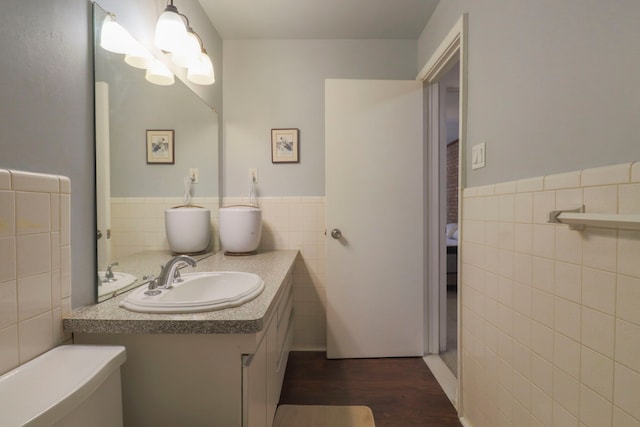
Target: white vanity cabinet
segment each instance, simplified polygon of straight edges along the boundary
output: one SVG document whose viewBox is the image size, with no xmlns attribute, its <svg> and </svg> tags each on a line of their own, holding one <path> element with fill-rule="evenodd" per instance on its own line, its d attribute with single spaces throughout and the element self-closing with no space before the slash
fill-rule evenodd
<svg viewBox="0 0 640 427">
<path fill-rule="evenodd" d="M 283 296 L 280 300 L 275 313 L 271 318 L 269 324 L 256 352 L 250 355 L 243 356 L 243 427 L 271 427 L 279 399 L 285 371 L 293 333 L 291 284 L 289 279 Z"/>
<path fill-rule="evenodd" d="M 255 328 L 257 332 L 202 332 L 199 314 L 174 316 L 168 322 L 166 315 L 144 315 L 118 311 L 120 318 L 104 319 L 99 322 L 94 319 L 87 322 L 88 315 L 78 313 L 68 320 L 67 328 L 72 332 L 75 344 L 118 344 L 127 347 L 127 359 L 122 368 L 124 427 L 173 427 L 178 426 L 201 427 L 271 427 L 279 398 L 293 335 L 292 276 L 294 254 L 287 255 L 288 264 L 283 275 L 271 275 L 265 283 L 272 294 L 264 302 L 264 314 L 252 319 L 240 310 L 250 311 L 248 304 L 229 311 L 229 320 L 215 320 L 214 328 L 244 328 L 244 323 L 235 319 L 244 316 L 249 319 L 246 328 Z M 116 328 L 132 328 L 133 332 L 123 332 Z M 174 332 L 164 332 L 163 326 Z M 262 319 L 261 327 L 254 326 Z M 104 313 L 93 313 L 94 318 Z M 209 316 L 203 322 L 210 322 Z M 90 331 L 81 330 L 90 327 Z"/>
</svg>

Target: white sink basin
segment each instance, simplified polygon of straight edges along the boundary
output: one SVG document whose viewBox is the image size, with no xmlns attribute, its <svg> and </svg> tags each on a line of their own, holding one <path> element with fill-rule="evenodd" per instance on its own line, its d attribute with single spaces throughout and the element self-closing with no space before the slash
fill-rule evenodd
<svg viewBox="0 0 640 427">
<path fill-rule="evenodd" d="M 115 281 L 109 282 L 101 282 L 105 277 L 105 271 L 99 271 L 98 276 L 101 281 L 98 287 L 98 297 L 110 294 L 117 291 L 130 285 L 136 281 L 136 277 L 130 274 L 121 272 L 113 272 L 114 277 Z"/>
<path fill-rule="evenodd" d="M 121 307 L 131 311 L 147 313 L 188 313 L 210 311 L 239 306 L 257 297 L 264 289 L 264 283 L 261 277 L 252 273 L 226 271 L 228 272 L 207 272 L 182 274 L 182 283 L 174 283 L 172 288 L 166 290 L 162 289 L 159 295 L 147 295 L 148 287 L 142 286 L 135 290 L 120 303 Z"/>
</svg>

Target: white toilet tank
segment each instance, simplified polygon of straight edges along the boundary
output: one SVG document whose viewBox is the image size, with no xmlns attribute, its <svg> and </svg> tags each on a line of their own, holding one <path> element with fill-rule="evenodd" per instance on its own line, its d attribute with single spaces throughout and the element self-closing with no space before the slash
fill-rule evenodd
<svg viewBox="0 0 640 427">
<path fill-rule="evenodd" d="M 121 346 L 64 345 L 57 347 L 5 374 L 0 377 L 0 425 L 5 426 L 100 427 L 122 427 L 123 419 L 120 368 L 126 358 L 125 348 Z"/>
<path fill-rule="evenodd" d="M 261 237 L 262 223 L 261 209 L 257 207 L 245 206 L 231 206 L 219 208 L 219 226 L 220 242 L 223 249 L 227 255 L 247 255 L 255 253 L 259 245 Z"/>
<path fill-rule="evenodd" d="M 181 206 L 168 209 L 165 212 L 165 230 L 170 249 L 175 254 L 194 254 L 206 251 L 209 245 L 211 237 L 210 210 L 206 208 L 194 206 Z"/>
</svg>

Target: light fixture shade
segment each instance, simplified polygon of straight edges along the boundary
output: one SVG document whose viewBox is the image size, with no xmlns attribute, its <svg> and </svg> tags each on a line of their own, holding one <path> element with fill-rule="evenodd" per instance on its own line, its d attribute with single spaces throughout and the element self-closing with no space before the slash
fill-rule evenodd
<svg viewBox="0 0 640 427">
<path fill-rule="evenodd" d="M 145 75 L 145 79 L 151 83 L 163 86 L 172 85 L 175 81 L 174 75 L 164 64 L 157 60 L 153 60 L 147 70 Z"/>
<path fill-rule="evenodd" d="M 136 68 L 145 69 L 149 68 L 151 64 L 154 59 L 152 55 L 148 52 L 146 48 L 136 41 L 135 44 L 129 53 L 127 53 L 124 59 L 127 64 Z"/>
<path fill-rule="evenodd" d="M 181 67 L 187 68 L 196 63 L 200 60 L 201 50 L 202 48 L 199 40 L 196 34 L 192 31 L 188 31 L 182 41 L 180 48 L 172 54 L 172 59 L 173 63 Z"/>
<path fill-rule="evenodd" d="M 129 32 L 117 22 L 115 20 L 115 15 L 110 14 L 103 20 L 100 36 L 100 46 L 104 49 L 114 53 L 123 54 L 129 53 L 136 42 Z"/>
<path fill-rule="evenodd" d="M 178 13 L 177 8 L 172 5 L 168 5 L 165 10 L 158 19 L 155 30 L 155 46 L 166 52 L 175 52 L 179 50 L 182 42 L 188 33 L 184 22 L 182 18 Z"/>
<path fill-rule="evenodd" d="M 215 83 L 215 78 L 213 65 L 205 50 L 201 54 L 200 61 L 197 63 L 189 67 L 187 73 L 187 79 L 192 82 L 196 84 L 203 85 L 210 85 Z"/>
</svg>

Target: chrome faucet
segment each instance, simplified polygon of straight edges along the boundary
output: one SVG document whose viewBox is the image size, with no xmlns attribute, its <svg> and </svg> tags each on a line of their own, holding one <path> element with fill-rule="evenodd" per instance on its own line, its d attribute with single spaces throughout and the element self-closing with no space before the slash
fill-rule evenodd
<svg viewBox="0 0 640 427">
<path fill-rule="evenodd" d="M 157 279 L 157 287 L 165 289 L 171 288 L 174 281 L 179 281 L 179 273 L 178 269 L 187 265 L 194 267 L 197 266 L 197 260 L 187 255 L 178 255 L 167 262 L 161 269 L 160 275 Z"/>
<path fill-rule="evenodd" d="M 103 283 L 110 283 L 118 280 L 114 277 L 114 275 L 112 269 L 114 266 L 118 266 L 120 262 L 113 262 L 106 267 L 105 277 L 100 281 Z"/>
</svg>

